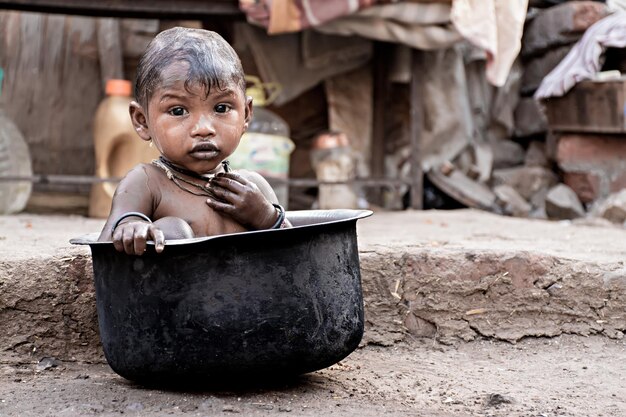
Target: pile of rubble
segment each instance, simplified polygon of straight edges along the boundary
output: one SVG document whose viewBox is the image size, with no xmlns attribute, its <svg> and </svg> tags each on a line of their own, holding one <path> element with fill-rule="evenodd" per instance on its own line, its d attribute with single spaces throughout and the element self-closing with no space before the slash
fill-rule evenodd
<svg viewBox="0 0 626 417">
<path fill-rule="evenodd" d="M 612 11 L 606 3 L 591 1 L 569 1 L 550 7 L 529 9 L 520 58 L 523 67 L 519 89 L 519 100 L 514 113 L 514 140 L 509 142 L 507 147 L 500 152 L 493 151 L 493 169 L 490 177 L 481 191 L 479 187 L 470 187 L 461 198 L 464 204 L 512 216 L 560 220 L 589 217 L 604 218 L 614 223 L 626 224 L 626 127 L 624 110 L 626 103 L 626 77 L 620 74 L 626 74 L 626 49 L 608 49 L 602 56 L 603 64 L 600 75 L 609 73 L 611 77 L 607 80 L 596 79 L 579 83 L 562 97 L 540 101 L 533 96 L 546 76 L 568 55 L 590 27 L 610 15 Z M 437 173 L 430 173 L 429 178 L 438 186 L 443 185 L 436 179 L 443 173 L 449 181 L 456 166 L 449 169 L 440 168 Z"/>
</svg>

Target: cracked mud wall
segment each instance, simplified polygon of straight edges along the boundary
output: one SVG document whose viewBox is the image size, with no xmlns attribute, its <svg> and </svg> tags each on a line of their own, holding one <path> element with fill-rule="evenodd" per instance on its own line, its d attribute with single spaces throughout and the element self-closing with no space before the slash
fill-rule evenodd
<svg viewBox="0 0 626 417">
<path fill-rule="evenodd" d="M 400 255 L 386 249 L 362 254 L 363 283 L 366 307 L 366 336 L 363 342 L 388 345 L 405 337 L 434 337 L 441 343 L 451 344 L 483 337 L 515 342 L 525 337 L 555 336 L 566 333 L 583 335 L 602 334 L 612 338 L 622 338 L 626 327 L 626 319 L 623 308 L 626 297 L 626 269 L 621 265 L 600 265 L 562 259 L 529 252 L 502 253 L 466 252 L 438 250 L 414 250 Z"/>
<path fill-rule="evenodd" d="M 626 300 L 626 269 L 623 264 L 596 264 L 559 258 L 528 252 L 494 252 L 412 248 L 402 251 L 383 248 L 360 251 L 366 325 L 363 344 L 391 345 L 406 338 L 432 338 L 442 343 L 452 344 L 484 337 L 515 342 L 525 337 L 554 336 L 565 333 L 585 335 L 600 334 L 613 338 L 621 338 L 626 328 L 626 318 L 622 308 Z M 38 360 L 47 355 L 64 360 L 103 361 L 98 333 L 91 256 L 80 250 L 71 250 L 62 256 L 0 262 L 0 350 L 4 360 Z"/>
<path fill-rule="evenodd" d="M 54 257 L 32 260 L 19 260 L 8 262 L 0 262 L 0 336 L 0 350 L 4 355 L 22 360 L 38 360 L 46 356 L 53 356 L 67 360 L 73 359 L 86 361 L 101 360 L 102 354 L 98 338 L 98 327 L 95 306 L 95 294 L 92 281 L 93 274 L 90 256 L 81 254 L 71 254 L 64 257 Z"/>
</svg>

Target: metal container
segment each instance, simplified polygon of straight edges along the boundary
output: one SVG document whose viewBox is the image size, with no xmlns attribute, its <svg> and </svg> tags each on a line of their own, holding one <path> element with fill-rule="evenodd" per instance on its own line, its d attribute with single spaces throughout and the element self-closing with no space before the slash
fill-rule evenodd
<svg viewBox="0 0 626 417">
<path fill-rule="evenodd" d="M 144 256 L 130 256 L 116 251 L 110 242 L 95 242 L 95 234 L 76 239 L 70 243 L 91 245 L 100 335 L 106 359 L 113 370 L 125 378 L 141 382 L 203 379 L 209 377 L 270 375 L 274 377 L 297 375 L 327 367 L 343 359 L 357 347 L 363 334 L 363 304 L 355 221 L 371 215 L 369 210 L 313 210 L 288 212 L 287 216 L 294 228 L 250 232 L 167 242 L 164 252 L 156 255 L 152 244 Z"/>
</svg>

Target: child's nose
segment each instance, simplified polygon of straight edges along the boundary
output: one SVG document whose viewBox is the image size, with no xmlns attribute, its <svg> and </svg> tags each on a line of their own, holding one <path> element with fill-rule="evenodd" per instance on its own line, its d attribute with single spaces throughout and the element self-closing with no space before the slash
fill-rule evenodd
<svg viewBox="0 0 626 417">
<path fill-rule="evenodd" d="M 212 119 L 205 115 L 201 115 L 193 127 L 191 133 L 192 137 L 199 137 L 203 138 L 210 137 L 215 135 L 215 131 Z"/>
</svg>

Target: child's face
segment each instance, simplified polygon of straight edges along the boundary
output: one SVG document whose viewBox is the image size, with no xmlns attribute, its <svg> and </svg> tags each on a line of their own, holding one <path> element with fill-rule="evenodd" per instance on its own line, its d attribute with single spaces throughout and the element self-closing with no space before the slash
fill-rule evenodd
<svg viewBox="0 0 626 417">
<path fill-rule="evenodd" d="M 131 103 L 131 114 L 136 130 L 145 141 L 151 139 L 162 155 L 174 164 L 202 174 L 215 170 L 221 162 L 230 156 L 238 146 L 241 137 L 247 128 L 252 114 L 251 99 L 246 98 L 240 87 L 233 82 L 226 85 L 224 90 L 212 87 L 209 95 L 205 98 L 205 90 L 199 85 L 191 85 L 188 92 L 184 85 L 187 75 L 188 63 L 175 63 L 166 68 L 162 75 L 162 83 L 149 100 L 147 110 L 135 103 Z"/>
</svg>

